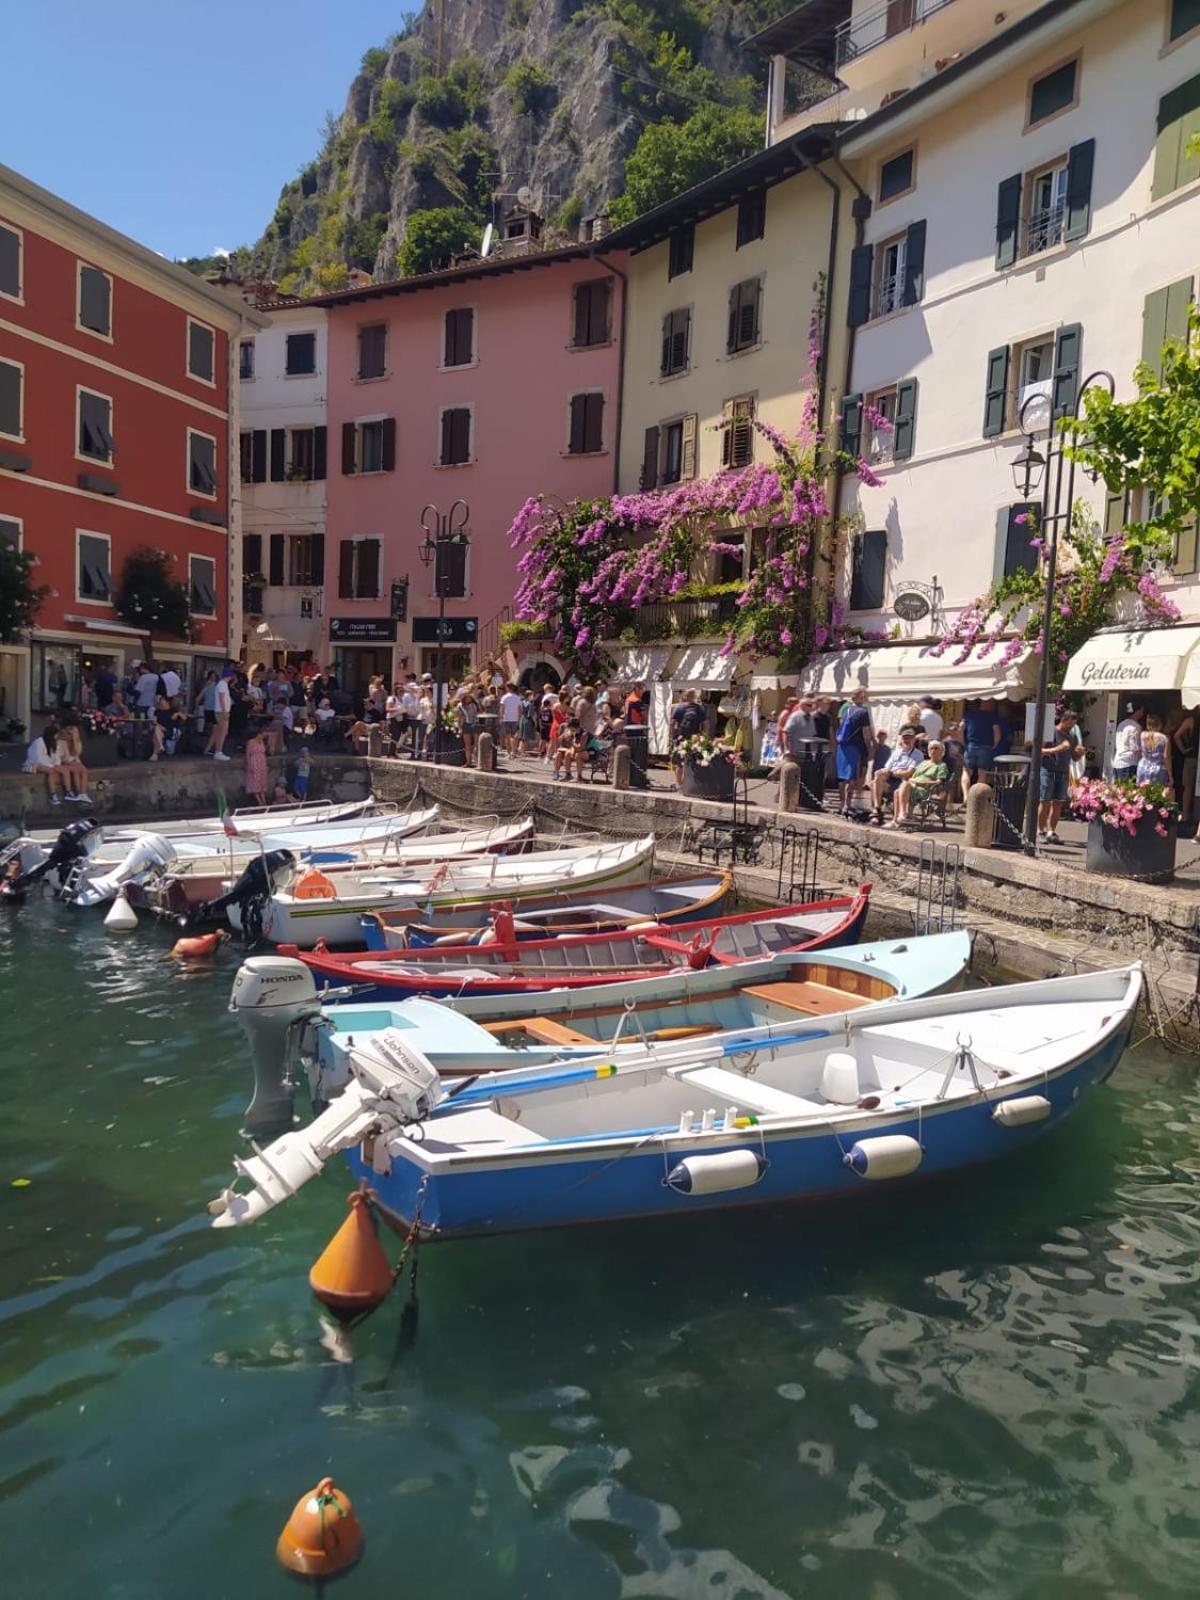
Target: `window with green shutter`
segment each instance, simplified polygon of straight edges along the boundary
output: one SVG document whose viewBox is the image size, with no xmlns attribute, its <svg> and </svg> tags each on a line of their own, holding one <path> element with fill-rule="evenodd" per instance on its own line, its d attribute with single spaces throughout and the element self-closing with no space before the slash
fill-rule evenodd
<svg viewBox="0 0 1200 1600">
<path fill-rule="evenodd" d="M 1200 176 L 1200 155 L 1189 153 L 1189 148 L 1200 131 L 1200 75 L 1179 85 L 1160 100 L 1157 121 L 1157 135 L 1152 183 L 1152 199 L 1159 199 Z"/>
<path fill-rule="evenodd" d="M 1143 333 L 1141 359 L 1160 379 L 1162 374 L 1162 353 L 1164 344 L 1170 341 L 1186 343 L 1189 309 L 1192 297 L 1193 279 L 1189 276 L 1146 296 L 1143 313 Z"/>
<path fill-rule="evenodd" d="M 1041 507 L 1033 502 L 1021 502 L 1001 507 L 997 515 L 997 528 L 995 570 L 994 575 L 997 580 L 1011 576 L 1020 571 L 1033 572 L 1038 569 L 1039 553 L 1030 542 L 1036 536 L 1037 520 Z"/>
<path fill-rule="evenodd" d="M 884 600 L 887 546 L 887 533 L 883 530 L 867 530 L 855 537 L 852 552 L 852 567 L 849 605 L 852 611 L 876 611 L 882 609 Z"/>
</svg>

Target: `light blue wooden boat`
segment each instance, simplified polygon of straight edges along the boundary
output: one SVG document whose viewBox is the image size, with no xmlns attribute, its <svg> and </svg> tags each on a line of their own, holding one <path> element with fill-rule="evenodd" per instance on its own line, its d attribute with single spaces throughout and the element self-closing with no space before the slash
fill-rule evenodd
<svg viewBox="0 0 1200 1600">
<path fill-rule="evenodd" d="M 352 1053 L 354 1081 L 311 1126 L 288 1133 L 235 1169 L 250 1188 L 226 1190 L 210 1207 L 219 1227 L 251 1221 L 288 1197 L 338 1149 L 392 1213 L 430 1239 L 805 1200 L 952 1172 L 1016 1151 L 1057 1123 L 1114 1070 L 1127 1044 L 1142 986 L 1141 967 L 1135 966 L 1009 987 L 881 1003 L 732 1038 L 723 1036 L 542 1069 L 494 1073 L 451 1088 L 399 1032 L 378 1033 Z"/>
</svg>

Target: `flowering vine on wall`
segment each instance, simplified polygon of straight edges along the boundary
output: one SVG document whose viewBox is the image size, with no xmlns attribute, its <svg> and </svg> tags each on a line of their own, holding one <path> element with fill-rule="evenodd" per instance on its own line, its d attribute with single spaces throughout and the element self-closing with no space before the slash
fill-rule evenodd
<svg viewBox="0 0 1200 1600">
<path fill-rule="evenodd" d="M 728 537 L 733 530 L 762 529 L 762 542 L 737 602 L 737 618 L 725 641 L 726 652 L 779 656 L 782 665 L 799 665 L 810 651 L 863 638 L 856 630 L 845 630 L 843 609 L 834 597 L 831 574 L 836 568 L 838 535 L 825 485 L 834 466 L 876 484 L 868 463 L 828 453 L 816 424 L 814 386 L 810 388 L 800 429 L 792 439 L 759 419 L 751 419 L 754 432 L 771 447 L 772 459 L 661 489 L 561 506 L 540 495 L 526 500 L 510 528 L 510 543 L 519 551 L 516 614 L 521 621 L 545 622 L 557 652 L 585 665 L 604 641 L 616 638 L 627 615 L 644 605 L 675 599 L 692 583 L 698 555 L 742 552 Z M 810 330 L 811 374 L 819 372 L 823 296 L 820 282 Z"/>
</svg>

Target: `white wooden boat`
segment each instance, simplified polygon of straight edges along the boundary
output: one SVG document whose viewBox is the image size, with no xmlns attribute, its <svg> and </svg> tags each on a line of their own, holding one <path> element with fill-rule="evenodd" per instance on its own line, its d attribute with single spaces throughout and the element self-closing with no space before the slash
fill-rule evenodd
<svg viewBox="0 0 1200 1600">
<path fill-rule="evenodd" d="M 1008 987 L 874 1005 L 777 1031 L 770 1041 L 715 1040 L 541 1071 L 492 1073 L 449 1092 L 434 1068 L 398 1031 L 384 1032 L 350 1054 L 354 1080 L 310 1126 L 288 1133 L 234 1168 L 248 1187 L 227 1189 L 210 1207 L 217 1227 L 252 1221 L 295 1192 L 337 1151 L 400 1221 L 432 1239 L 838 1196 L 860 1188 L 887 1193 L 911 1177 L 949 1174 L 1021 1150 L 1060 1121 L 1114 1071 L 1127 1044 L 1142 987 L 1140 965 Z"/>
<path fill-rule="evenodd" d="M 640 839 L 613 843 L 591 843 L 575 847 L 443 864 L 424 876 L 402 876 L 390 871 L 344 874 L 333 884 L 315 885 L 310 893 L 299 879 L 291 890 L 273 893 L 263 912 L 263 934 L 269 941 L 309 948 L 324 940 L 326 944 L 360 944 L 362 915 L 391 906 L 425 909 L 427 916 L 435 916 L 443 906 L 484 905 L 501 900 L 518 908 L 524 896 L 544 894 L 550 885 L 572 886 L 584 895 L 602 886 L 644 881 L 653 865 L 654 835 Z M 231 925 L 240 927 L 238 907 L 229 907 Z"/>
</svg>

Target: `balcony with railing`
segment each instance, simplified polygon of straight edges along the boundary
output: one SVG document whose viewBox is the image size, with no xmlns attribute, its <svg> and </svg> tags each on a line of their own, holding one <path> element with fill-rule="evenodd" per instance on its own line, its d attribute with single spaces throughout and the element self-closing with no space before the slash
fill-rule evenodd
<svg viewBox="0 0 1200 1600">
<path fill-rule="evenodd" d="M 1066 208 L 1065 200 L 1061 199 L 1049 205 L 1030 212 L 1026 224 L 1021 255 L 1025 257 L 1036 255 L 1055 247 L 1062 242 Z"/>
<path fill-rule="evenodd" d="M 834 66 L 839 75 L 843 67 L 891 40 L 909 31 L 952 4 L 955 0 L 882 0 L 879 4 L 856 16 L 851 17 L 837 27 L 834 33 Z"/>
<path fill-rule="evenodd" d="M 633 624 L 641 639 L 721 637 L 738 616 L 737 593 L 728 593 L 712 597 L 668 600 L 639 607 L 633 612 Z"/>
</svg>

